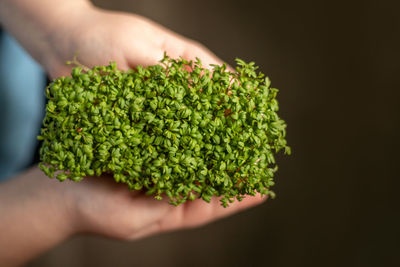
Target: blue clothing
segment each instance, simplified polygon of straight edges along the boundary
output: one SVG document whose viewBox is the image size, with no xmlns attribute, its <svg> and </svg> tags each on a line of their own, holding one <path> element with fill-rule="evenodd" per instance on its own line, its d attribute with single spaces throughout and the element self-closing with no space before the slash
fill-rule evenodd
<svg viewBox="0 0 400 267">
<path fill-rule="evenodd" d="M 44 71 L 12 37 L 6 33 L 0 31 L 0 139 L 0 181 L 11 177 L 24 168 L 31 165 L 38 142 L 36 137 L 40 132 L 40 127 L 44 116 L 45 104 L 44 94 L 46 83 Z"/>
</svg>

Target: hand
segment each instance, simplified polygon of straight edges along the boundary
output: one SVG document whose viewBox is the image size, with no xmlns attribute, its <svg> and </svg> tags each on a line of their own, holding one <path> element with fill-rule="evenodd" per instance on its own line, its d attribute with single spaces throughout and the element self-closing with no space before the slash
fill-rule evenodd
<svg viewBox="0 0 400 267">
<path fill-rule="evenodd" d="M 75 182 L 68 180 L 61 182 L 55 179 L 48 179 L 39 168 L 35 167 L 0 185 L 0 212 L 3 216 L 0 222 L 0 246 L 8 248 L 0 251 L 0 263 L 6 266 L 20 265 L 33 257 L 63 241 L 73 235 L 81 233 L 90 233 L 125 240 L 131 240 L 166 231 L 191 227 L 196 227 L 263 202 L 265 198 L 258 195 L 253 197 L 248 196 L 241 202 L 234 202 L 227 208 L 221 207 L 217 198 L 213 198 L 210 204 L 200 199 L 189 201 L 177 207 L 168 204 L 166 199 L 159 201 L 138 191 L 129 191 L 126 185 L 115 183 L 112 177 L 88 177 L 79 182 Z"/>
<path fill-rule="evenodd" d="M 75 52 L 79 52 L 78 61 L 84 65 L 90 66 L 103 64 L 107 64 L 111 61 L 116 61 L 119 68 L 126 69 L 141 65 L 157 64 L 165 50 L 172 58 L 181 56 L 187 59 L 201 58 L 205 67 L 209 64 L 221 64 L 220 60 L 202 45 L 178 35 L 140 16 L 116 12 L 105 11 L 90 8 L 79 21 L 79 27 L 68 28 L 57 32 L 49 38 L 54 49 L 49 55 L 49 61 L 45 66 L 53 77 L 69 74 L 70 67 L 65 65 L 66 61 L 71 59 Z M 73 205 L 76 212 L 77 231 L 94 233 L 122 239 L 133 239 L 163 231 L 189 227 L 197 226 L 238 211 L 261 202 L 263 198 L 257 197 L 248 197 L 242 203 L 235 202 L 228 208 L 221 207 L 218 199 L 214 198 L 210 204 L 200 200 L 186 203 L 177 207 L 172 206 L 163 201 L 156 200 L 139 192 L 130 192 L 125 185 L 116 184 L 111 177 L 89 177 L 78 183 L 69 182 L 64 185 L 70 199 L 76 200 Z"/>
<path fill-rule="evenodd" d="M 56 32 L 48 38 L 53 50 L 47 54 L 46 68 L 53 77 L 70 74 L 70 67 L 65 65 L 66 61 L 71 59 L 75 52 L 79 52 L 78 61 L 84 65 L 90 66 L 107 64 L 111 61 L 116 61 L 119 68 L 126 69 L 141 65 L 157 64 L 165 50 L 171 58 L 181 56 L 187 59 L 201 58 L 205 67 L 209 64 L 221 64 L 221 60 L 200 44 L 170 31 L 155 23 L 136 15 L 100 10 L 91 7 L 83 13 L 78 26 L 71 25 Z M 172 206 L 163 201 L 158 201 L 142 193 L 129 191 L 126 186 L 114 182 L 112 177 L 90 177 L 79 183 L 68 182 L 64 185 L 69 199 L 74 199 L 73 209 L 76 215 L 77 231 L 94 233 L 122 239 L 134 239 L 158 232 L 200 225 L 259 203 L 264 199 L 260 197 L 248 197 L 242 203 L 235 202 L 228 208 L 221 207 L 217 197 L 209 204 L 201 200 L 186 203 L 177 207 Z"/>
<path fill-rule="evenodd" d="M 81 232 L 88 232 L 120 239 L 135 239 L 157 233 L 176 229 L 199 226 L 249 207 L 259 204 L 267 198 L 258 195 L 253 197 L 248 196 L 241 202 L 236 201 L 227 208 L 223 208 L 216 197 L 212 199 L 211 203 L 207 203 L 200 199 L 189 201 L 176 207 L 169 204 L 166 197 L 161 201 L 138 191 L 129 191 L 126 185 L 122 184 L 117 184 L 112 177 L 104 177 L 88 177 L 79 183 L 68 181 L 63 184 L 66 198 L 65 203 L 72 203 L 72 209 L 75 220 L 72 224 L 76 226 L 76 231 Z"/>
<path fill-rule="evenodd" d="M 90 7 L 84 12 L 79 12 L 83 15 L 77 20 L 77 25 L 73 24 L 56 31 L 48 37 L 53 51 L 46 51 L 44 66 L 53 78 L 62 75 L 68 75 L 70 72 L 70 67 L 65 65 L 65 62 L 72 59 L 75 53 L 78 53 L 78 61 L 84 65 L 91 67 L 94 65 L 103 65 L 107 64 L 111 61 L 116 61 L 118 68 L 123 69 L 133 68 L 139 65 L 145 66 L 156 64 L 162 59 L 164 51 L 170 56 L 175 58 L 181 56 L 186 59 L 194 59 L 198 56 L 203 62 L 204 66 L 211 64 L 220 64 L 223 62 L 202 45 L 192 40 L 183 37 L 141 16 L 119 12 L 111 12 Z"/>
</svg>

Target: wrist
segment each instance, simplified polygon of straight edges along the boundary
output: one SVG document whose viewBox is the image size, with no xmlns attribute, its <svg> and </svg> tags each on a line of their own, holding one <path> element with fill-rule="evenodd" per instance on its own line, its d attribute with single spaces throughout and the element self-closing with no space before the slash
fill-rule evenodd
<svg viewBox="0 0 400 267">
<path fill-rule="evenodd" d="M 7 250 L 0 252 L 0 262 L 11 265 L 18 265 L 32 258 L 69 238 L 77 232 L 76 221 L 70 200 L 67 195 L 63 185 L 56 180 L 50 180 L 37 168 L 31 168 L 12 179 L 0 185 L 0 214 L 4 215 L 0 221 L 0 229 L 7 229 L 2 235 L 0 239 L 0 247 L 7 247 Z"/>
<path fill-rule="evenodd" d="M 62 183 L 55 179 L 49 179 L 39 168 L 35 167 L 27 171 L 27 179 L 30 179 L 31 193 L 32 195 L 28 198 L 37 201 L 37 205 L 36 214 L 40 214 L 44 223 L 45 227 L 44 231 L 54 232 L 50 234 L 60 240 L 64 240 L 78 232 L 74 200 L 68 192 L 68 186 L 64 183 Z"/>
</svg>

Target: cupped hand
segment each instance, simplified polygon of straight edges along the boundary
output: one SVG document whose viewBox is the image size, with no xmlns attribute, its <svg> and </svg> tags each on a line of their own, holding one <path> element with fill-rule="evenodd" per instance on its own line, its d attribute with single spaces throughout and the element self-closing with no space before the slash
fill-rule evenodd
<svg viewBox="0 0 400 267">
<path fill-rule="evenodd" d="M 117 62 L 118 68 L 123 69 L 133 68 L 139 65 L 145 66 L 157 64 L 162 58 L 165 51 L 172 58 L 182 57 L 189 60 L 194 59 L 197 57 L 201 59 L 205 67 L 211 64 L 220 64 L 223 62 L 200 43 L 186 38 L 171 31 L 158 24 L 138 15 L 119 12 L 108 11 L 90 7 L 89 9 L 81 13 L 77 23 L 72 23 L 48 36 L 53 51 L 47 52 L 43 64 L 53 78 L 70 73 L 70 67 L 65 65 L 65 62 L 70 60 L 77 54 L 77 58 L 80 63 L 89 67 L 96 65 L 105 65 L 112 61 Z"/>
<path fill-rule="evenodd" d="M 112 177 L 106 176 L 102 177 L 88 177 L 80 182 L 66 181 L 64 185 L 66 193 L 62 194 L 67 198 L 66 203 L 72 203 L 73 218 L 75 218 L 76 231 L 98 234 L 114 238 L 131 240 L 157 233 L 191 227 L 196 227 L 229 215 L 258 204 L 262 203 L 266 198 L 258 195 L 245 197 L 241 202 L 236 201 L 226 208 L 222 207 L 217 197 L 212 198 L 212 202 L 208 203 L 200 199 L 189 201 L 178 206 L 169 205 L 167 198 L 161 200 L 157 200 L 152 197 L 145 194 L 141 191 L 130 191 L 126 185 L 116 183 Z"/>
</svg>

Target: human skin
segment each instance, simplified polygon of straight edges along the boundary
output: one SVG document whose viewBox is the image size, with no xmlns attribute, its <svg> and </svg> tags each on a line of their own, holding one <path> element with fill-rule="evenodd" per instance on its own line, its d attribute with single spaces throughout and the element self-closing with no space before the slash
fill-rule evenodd
<svg viewBox="0 0 400 267">
<path fill-rule="evenodd" d="M 38 168 L 34 167 L 0 185 L 0 247 L 5 249 L 0 249 L 0 265 L 8 266 L 19 265 L 74 235 L 82 233 L 88 233 L 126 240 L 131 240 L 166 231 L 198 226 L 258 204 L 266 199 L 260 196 L 247 197 L 241 202 L 235 202 L 227 208 L 222 208 L 216 197 L 209 204 L 201 200 L 190 201 L 177 207 L 168 204 L 166 200 L 159 201 L 138 191 L 131 192 L 123 185 L 115 183 L 111 177 L 87 177 L 81 182 L 66 181 L 62 183 L 47 178 Z M 141 65 L 145 66 L 155 64 L 161 59 L 165 50 L 171 58 L 181 56 L 187 59 L 200 58 L 206 67 L 210 64 L 220 64 L 221 60 L 199 43 L 181 36 L 147 19 L 137 15 L 98 9 L 85 0 L 0 0 L 0 22 L 45 69 L 52 78 L 70 74 L 70 67 L 65 65 L 66 60 L 71 60 L 78 51 L 78 60 L 86 66 L 103 65 L 115 60 L 119 68 L 126 69 Z"/>
<path fill-rule="evenodd" d="M 202 60 L 205 66 L 212 63 L 222 63 L 222 61 L 206 48 L 202 44 L 179 35 L 158 24 L 139 15 L 126 13 L 103 10 L 95 7 L 85 0 L 38 0 L 34 1 L 24 0 L 1 0 L 0 5 L 0 22 L 46 70 L 52 78 L 69 74 L 70 67 L 65 65 L 65 62 L 72 59 L 75 53 L 78 53 L 78 59 L 83 65 L 90 66 L 107 64 L 111 61 L 115 61 L 120 69 L 126 69 L 141 65 L 145 66 L 159 63 L 165 50 L 171 58 L 181 56 L 187 59 L 198 57 Z"/>
</svg>

